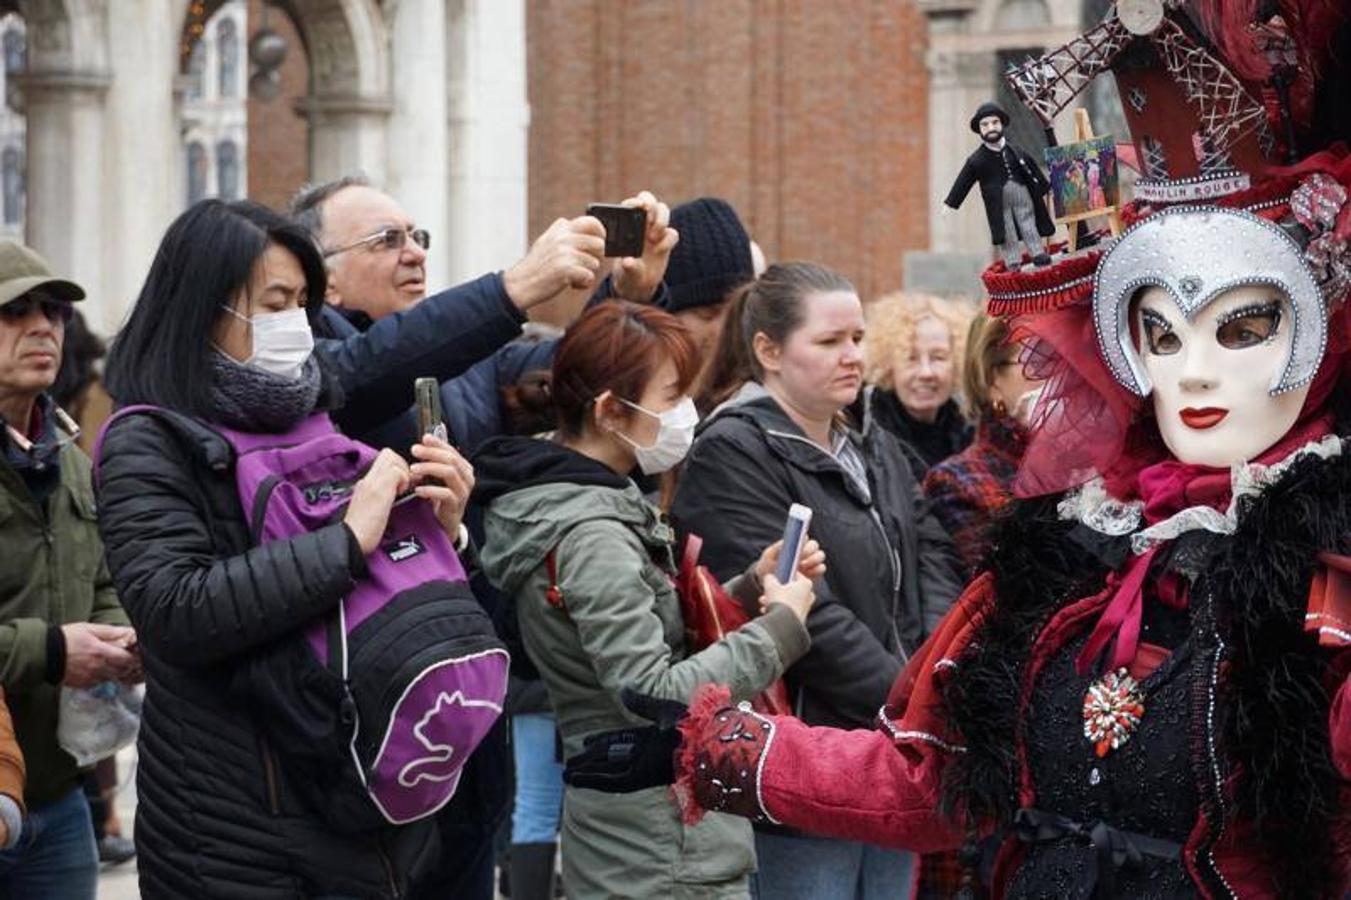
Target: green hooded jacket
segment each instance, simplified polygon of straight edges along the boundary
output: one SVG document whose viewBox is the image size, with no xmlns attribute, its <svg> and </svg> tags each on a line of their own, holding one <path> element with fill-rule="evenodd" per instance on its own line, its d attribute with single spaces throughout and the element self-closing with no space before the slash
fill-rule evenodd
<svg viewBox="0 0 1351 900">
<path fill-rule="evenodd" d="M 656 697 L 688 702 L 696 688 L 707 683 L 726 684 L 737 701 L 760 693 L 809 647 L 806 629 L 790 610 L 779 606 L 701 652 L 687 656 L 678 597 L 668 574 L 674 571 L 671 527 L 631 482 L 622 487 L 519 475 L 512 481 L 507 472 L 529 454 L 538 470 L 555 463 L 564 471 L 597 464 L 553 443 L 505 439 L 488 445 L 475 461 L 481 481 L 503 484 L 503 492 L 492 496 L 485 520 L 486 540 L 480 558 L 485 574 L 515 602 L 524 643 L 546 686 L 561 730 L 565 758 L 580 752 L 588 735 L 648 724 L 627 711 L 619 697 L 625 687 Z M 565 885 L 570 897 L 745 896 L 747 875 L 755 868 L 750 822 L 712 813 L 696 826 L 684 826 L 666 787 L 615 796 L 571 787 L 566 792 L 562 831 Z M 551 582 L 544 560 L 553 551 L 562 605 L 551 605 L 545 596 Z"/>
</svg>

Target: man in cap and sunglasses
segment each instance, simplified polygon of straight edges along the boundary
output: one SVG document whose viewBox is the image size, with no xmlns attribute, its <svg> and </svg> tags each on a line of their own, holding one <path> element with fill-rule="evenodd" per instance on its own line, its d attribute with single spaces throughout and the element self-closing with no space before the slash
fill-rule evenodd
<svg viewBox="0 0 1351 900">
<path fill-rule="evenodd" d="M 76 283 L 56 277 L 39 254 L 13 241 L 0 241 L 0 549 L 0 679 L 27 767 L 23 797 L 29 816 L 16 846 L 0 852 L 0 897 L 95 898 L 99 859 L 87 801 L 79 785 L 77 763 L 58 743 L 57 730 L 62 687 L 87 688 L 110 682 L 133 683 L 142 679 L 135 634 L 117 599 L 104 558 L 97 522 L 89 458 L 74 444 L 80 429 L 47 395 L 59 371 L 66 326 L 84 292 Z M 0 795 L 0 819 L 16 834 L 18 824 Z"/>
</svg>

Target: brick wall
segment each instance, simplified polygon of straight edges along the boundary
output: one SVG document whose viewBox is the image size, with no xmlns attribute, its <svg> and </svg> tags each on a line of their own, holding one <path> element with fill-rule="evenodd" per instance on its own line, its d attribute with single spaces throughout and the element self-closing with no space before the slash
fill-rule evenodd
<svg viewBox="0 0 1351 900">
<path fill-rule="evenodd" d="M 296 103 L 307 95 L 309 72 L 305 49 L 291 19 L 275 7 L 268 12 L 268 26 L 287 40 L 289 49 L 281 68 L 281 93 L 274 101 L 266 102 L 250 96 L 248 100 L 248 197 L 279 210 L 285 209 L 291 195 L 309 179 L 308 123 L 295 110 Z M 250 39 L 261 26 L 263 0 L 249 0 L 248 18 Z"/>
<path fill-rule="evenodd" d="M 901 286 L 903 253 L 928 247 L 927 122 L 926 26 L 912 0 L 693 0 L 683 3 L 631 0 L 530 0 L 527 4 L 528 75 L 531 122 L 529 153 L 530 230 L 535 235 L 556 216 L 580 214 L 589 200 L 615 201 L 646 187 L 672 203 L 708 193 L 725 197 L 738 209 L 770 260 L 804 258 L 828 264 L 852 278 L 865 299 Z"/>
</svg>

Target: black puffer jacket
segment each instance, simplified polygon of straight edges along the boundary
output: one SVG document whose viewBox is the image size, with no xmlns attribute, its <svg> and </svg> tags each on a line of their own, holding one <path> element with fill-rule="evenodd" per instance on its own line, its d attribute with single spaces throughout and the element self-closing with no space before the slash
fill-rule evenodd
<svg viewBox="0 0 1351 900">
<path fill-rule="evenodd" d="M 243 658 L 333 609 L 351 587 L 361 550 L 341 523 L 306 535 L 253 548 L 236 487 L 232 449 L 222 437 L 201 422 L 172 413 L 128 416 L 115 422 L 104 436 L 98 469 L 100 525 L 118 594 L 137 630 L 145 664 L 147 688 L 139 746 L 137 838 L 141 894 L 148 900 L 295 900 L 321 897 L 389 898 L 402 895 L 409 878 L 433 862 L 438 842 L 431 819 L 359 840 L 334 835 L 298 802 L 266 744 L 266 727 L 230 695 L 231 676 Z M 333 416 L 350 433 L 404 411 L 419 373 L 451 377 L 519 333 L 519 318 L 508 314 L 499 278 L 492 276 L 426 301 L 409 313 L 383 321 L 364 336 L 318 346 L 327 373 L 350 402 Z"/>
<path fill-rule="evenodd" d="M 828 569 L 807 622 L 812 648 L 787 673 L 796 714 L 810 724 L 850 727 L 869 726 L 875 718 L 905 660 L 934 628 L 961 591 L 958 560 L 944 530 L 927 509 L 896 438 L 879 427 L 848 435 L 865 460 L 872 497 L 870 503 L 836 460 L 808 439 L 769 396 L 721 411 L 704 426 L 685 463 L 672 510 L 677 530 L 703 536 L 702 562 L 721 580 L 745 570 L 767 545 L 780 538 L 789 506 L 798 502 L 813 508 L 811 534 L 826 552 Z"/>
</svg>

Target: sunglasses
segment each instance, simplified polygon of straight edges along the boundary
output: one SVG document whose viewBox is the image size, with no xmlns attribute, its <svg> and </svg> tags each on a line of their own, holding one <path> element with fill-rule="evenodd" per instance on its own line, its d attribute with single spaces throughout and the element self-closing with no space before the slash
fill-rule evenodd
<svg viewBox="0 0 1351 900">
<path fill-rule="evenodd" d="M 430 249 L 430 235 L 427 229 L 390 227 L 363 237 L 347 245 L 325 251 L 323 256 L 327 258 L 369 244 L 373 249 L 392 250 L 403 250 L 410 236 L 414 243 L 424 250 Z"/>
<path fill-rule="evenodd" d="M 19 321 L 27 317 L 36 309 L 40 309 L 49 322 L 65 324 L 70 322 L 74 314 L 74 307 L 68 302 L 31 294 L 26 294 L 0 306 L 0 320 L 11 322 Z"/>
</svg>

